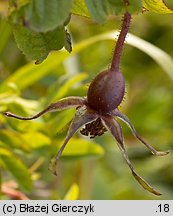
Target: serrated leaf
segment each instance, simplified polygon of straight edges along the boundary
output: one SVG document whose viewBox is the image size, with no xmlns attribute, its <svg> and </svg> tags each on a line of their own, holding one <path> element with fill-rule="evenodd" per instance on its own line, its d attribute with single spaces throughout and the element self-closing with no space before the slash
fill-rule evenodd
<svg viewBox="0 0 173 216">
<path fill-rule="evenodd" d="M 49 32 L 45 33 L 38 33 L 34 32 L 23 26 L 19 25 L 14 25 L 13 27 L 13 31 L 15 38 L 17 44 L 20 50 L 25 54 L 28 59 L 37 61 L 37 63 L 40 63 L 46 58 L 50 51 L 55 50 L 59 50 L 64 46 L 65 40 L 65 32 L 64 27 L 61 27 Z"/>
<path fill-rule="evenodd" d="M 72 13 L 76 15 L 78 15 L 89 18 L 90 17 L 89 12 L 86 6 L 85 1 L 86 0 L 74 0 L 73 3 L 72 7 L 71 12 Z"/>
<path fill-rule="evenodd" d="M 29 173 L 27 168 L 22 161 L 11 152 L 4 148 L 0 148 L 0 157 L 6 167 L 7 170 L 14 176 L 16 180 L 22 188 L 26 191 L 30 191 L 32 187 L 32 182 L 31 177 Z"/>
<path fill-rule="evenodd" d="M 77 200 L 79 195 L 79 186 L 77 184 L 73 184 L 70 188 L 66 195 L 65 194 L 64 200 Z"/>
<path fill-rule="evenodd" d="M 57 27 L 59 26 L 63 26 L 65 21 L 66 21 L 69 16 L 72 4 L 72 0 L 31 0 L 29 5 L 26 10 L 26 17 L 27 23 L 31 29 L 37 32 L 45 32 L 53 30 Z"/>
<path fill-rule="evenodd" d="M 163 0 L 142 0 L 143 7 L 151 12 L 158 13 L 158 14 L 162 14 L 173 13 L 173 11 L 168 8 L 165 4 Z"/>
</svg>

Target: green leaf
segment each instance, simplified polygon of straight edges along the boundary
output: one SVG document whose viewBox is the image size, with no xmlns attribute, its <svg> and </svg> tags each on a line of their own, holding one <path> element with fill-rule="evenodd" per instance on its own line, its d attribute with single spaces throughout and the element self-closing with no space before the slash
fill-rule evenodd
<svg viewBox="0 0 173 216">
<path fill-rule="evenodd" d="M 11 101 L 10 105 L 12 109 L 16 109 L 14 108 L 18 109 L 16 111 L 18 114 L 20 110 L 24 111 L 24 112 L 29 114 L 33 111 L 32 110 L 36 111 L 34 110 L 38 107 L 39 103 L 38 101 L 34 100 L 28 100 L 23 98 L 17 97 L 16 97 L 14 101 Z M 29 108 L 29 113 L 28 111 Z"/>
<path fill-rule="evenodd" d="M 72 138 L 69 142 L 65 149 L 64 150 L 62 156 L 62 158 L 69 159 L 78 159 L 87 157 L 98 157 L 103 156 L 104 153 L 104 149 L 99 145 L 92 141 L 85 140 L 83 139 Z"/>
<path fill-rule="evenodd" d="M 22 187 L 24 190 L 29 191 L 32 189 L 32 182 L 31 177 L 29 173 L 27 168 L 21 160 L 12 153 L 6 149 L 4 148 L 0 148 L 0 157 L 3 162 L 5 165 L 7 170 L 14 176 L 18 183 L 20 187 Z"/>
<path fill-rule="evenodd" d="M 122 13 L 126 12 L 124 11 L 129 11 L 131 13 L 136 13 L 141 12 L 142 8 L 142 0 L 128 0 L 129 3 L 127 4 L 124 3 L 124 0 L 114 1 L 116 0 L 108 0 L 110 4 L 112 4 L 116 9 L 114 10 Z"/>
<path fill-rule="evenodd" d="M 63 51 L 58 52 L 60 53 L 52 53 L 42 64 L 38 65 L 34 65 L 32 62 L 27 64 L 22 67 L 21 67 L 12 75 L 8 77 L 4 83 L 5 84 L 1 84 L 0 89 L 2 89 L 9 83 L 15 83 L 19 89 L 23 89 L 26 88 L 42 78 L 52 70 L 56 69 L 64 60 L 68 55 L 68 53 Z"/>
<path fill-rule="evenodd" d="M 126 7 L 129 12 L 135 14 L 133 13 L 138 13 L 142 11 L 142 0 L 129 0 L 129 5 L 126 6 L 128 7 Z"/>
<path fill-rule="evenodd" d="M 26 88 L 34 83 L 43 77 L 51 71 L 56 69 L 65 59 L 69 57 L 69 54 L 63 50 L 57 53 L 53 53 L 41 64 L 36 66 L 32 63 L 29 63 L 19 69 L 10 76 L 9 77 L 5 82 L 1 84 L 0 89 L 1 91 L 7 84 L 11 83 L 15 83 L 19 89 L 23 89 Z M 138 37 L 131 35 L 133 34 L 127 34 L 129 35 L 126 39 L 127 43 L 141 50 L 147 54 L 148 54 L 162 67 L 169 77 L 173 80 L 173 61 L 172 59 L 167 53 L 155 46 L 150 43 L 143 40 Z M 78 43 L 74 46 L 73 51 L 71 54 L 71 56 L 79 52 L 89 46 L 100 41 L 110 40 L 114 41 L 117 36 L 118 31 L 113 31 L 97 35 L 90 38 L 88 38 Z M 147 50 L 149 46 L 151 51 L 147 51 Z"/>
<path fill-rule="evenodd" d="M 57 100 L 65 96 L 70 90 L 74 84 L 79 83 L 79 82 L 84 80 L 86 79 L 88 75 L 85 73 L 81 73 L 79 74 L 78 74 L 67 80 L 66 81 L 65 83 L 61 85 L 59 89 L 57 89 L 56 94 L 55 92 L 52 98 L 52 101 Z"/>
<path fill-rule="evenodd" d="M 102 147 L 95 143 L 91 141 L 83 140 L 85 139 L 80 139 L 72 138 L 69 142 L 67 146 L 65 148 L 62 154 L 61 158 L 68 159 L 81 159 L 91 157 L 98 157 L 103 156 L 104 152 L 104 150 Z M 55 155 L 51 160 L 49 164 L 49 170 L 55 175 L 59 174 L 58 173 L 58 169 L 59 163 L 58 165 L 59 159 L 57 162 L 56 157 Z M 61 147 L 62 143 L 60 146 Z"/>
<path fill-rule="evenodd" d="M 165 4 L 163 0 L 142 0 L 143 7 L 151 12 L 158 13 L 158 14 L 162 14 L 173 13 L 173 11 L 168 8 Z"/>
<path fill-rule="evenodd" d="M 8 103 L 10 103 L 14 101 L 15 101 L 19 94 L 19 91 L 16 86 L 15 83 L 7 83 L 9 84 L 5 85 L 4 86 L 0 93 L 0 109 L 1 111 L 2 105 L 10 104 Z"/>
<path fill-rule="evenodd" d="M 72 13 L 76 15 L 78 15 L 89 18 L 90 17 L 89 12 L 86 6 L 85 1 L 86 0 L 74 0 L 73 3 L 72 7 L 71 12 Z"/>
<path fill-rule="evenodd" d="M 10 7 L 19 8 L 29 3 L 30 0 L 9 0 L 9 5 Z"/>
<path fill-rule="evenodd" d="M 26 142 L 28 142 L 30 147 L 33 149 L 37 149 L 49 146 L 51 142 L 50 138 L 42 133 L 38 132 L 34 132 L 30 131 L 32 132 L 28 132 L 21 135 L 24 140 L 26 140 Z"/>
<path fill-rule="evenodd" d="M 13 31 L 15 38 L 17 44 L 20 50 L 25 54 L 28 59 L 32 60 L 36 60 L 37 63 L 40 63 L 46 58 L 50 51 L 55 50 L 59 50 L 64 46 L 65 40 L 65 32 L 64 27 L 61 27 L 49 32 L 45 33 L 37 33 L 32 31 L 27 28 L 20 25 L 14 25 L 13 27 Z"/>
<path fill-rule="evenodd" d="M 0 19 L 0 30 L 1 34 L 0 39 L 1 37 L 0 42 L 0 55 L 6 45 L 6 42 L 7 44 L 9 38 L 11 34 L 11 29 L 9 24 L 5 21 Z"/>
<path fill-rule="evenodd" d="M 131 34 L 130 33 L 126 40 L 128 44 L 133 46 L 139 49 L 144 52 L 152 58 L 162 67 L 164 71 L 169 77 L 173 82 L 173 58 L 164 51 L 150 43 L 138 37 Z"/>
<path fill-rule="evenodd" d="M 25 10 L 28 4 L 28 2 L 22 3 L 19 2 L 21 1 L 15 1 L 17 0 L 13 1 L 13 3 L 9 5 L 9 7 L 8 20 L 11 25 L 15 24 L 20 25 L 18 24 L 22 25 L 26 25 L 25 18 Z"/>
<path fill-rule="evenodd" d="M 93 19 L 98 22 L 101 23 L 105 21 L 107 16 L 107 8 L 105 7 L 109 7 L 109 2 L 106 3 L 106 0 L 94 0 L 96 1 L 90 0 L 86 0 L 86 4 L 88 8 L 90 14 Z"/>
<path fill-rule="evenodd" d="M 96 1 L 90 0 L 85 0 L 89 11 L 92 18 L 96 21 L 100 23 L 106 22 L 105 21 L 107 17 L 107 16 L 112 15 L 124 14 L 125 11 L 128 11 L 132 13 L 140 12 L 142 8 L 142 5 L 141 0 L 135 1 L 137 0 L 131 0 L 127 1 L 130 3 L 127 5 L 125 4 L 123 0 L 115 0 L 117 1 L 111 0 L 94 0 Z"/>
<path fill-rule="evenodd" d="M 79 195 L 79 188 L 77 184 L 73 184 L 70 188 L 66 195 L 65 194 L 64 200 L 77 200 Z"/>
<path fill-rule="evenodd" d="M 14 150 L 14 149 L 18 149 L 26 152 L 30 151 L 31 148 L 30 147 L 28 144 L 28 142 L 24 142 L 26 141 L 22 138 L 21 134 L 18 133 L 14 131 L 6 130 L 0 130 L 0 133 L 1 141 L 3 141 L 6 146 L 6 147 L 10 148 L 9 147 Z"/>
<path fill-rule="evenodd" d="M 57 133 L 61 133 L 65 131 L 66 130 L 68 130 L 70 123 L 71 120 L 74 116 L 74 109 L 70 109 L 72 110 L 66 110 L 59 113 L 56 113 L 56 116 L 53 118 L 49 120 L 48 127 L 54 134 Z"/>
<path fill-rule="evenodd" d="M 170 78 L 173 82 L 173 58 L 168 54 L 164 51 L 152 44 L 140 38 L 129 33 L 126 39 L 127 44 L 128 44 L 137 48 L 144 52 L 152 58 L 162 67 L 164 71 Z M 113 32 L 108 32 L 103 34 L 97 35 L 88 39 L 83 41 L 76 46 L 74 48 L 75 52 L 77 52 L 82 49 L 92 44 L 100 41 L 109 40 L 115 41 L 118 37 L 119 32 L 117 31 L 111 31 Z"/>
<path fill-rule="evenodd" d="M 76 75 L 70 76 L 65 76 L 62 78 L 64 79 L 59 81 L 49 88 L 49 93 L 48 91 L 49 96 L 46 100 L 46 104 L 48 104 L 52 102 L 52 101 L 56 101 L 61 98 L 68 95 L 72 95 L 70 91 L 75 88 L 74 87 L 75 83 L 78 87 L 79 86 L 81 81 L 85 80 L 88 76 L 86 73 L 81 73 Z"/>
<path fill-rule="evenodd" d="M 69 15 L 72 5 L 72 0 L 31 0 L 29 5 L 26 10 L 26 17 L 27 23 L 31 29 L 37 32 L 45 32 L 53 30 L 57 27 L 59 26 L 63 26 Z"/>
</svg>

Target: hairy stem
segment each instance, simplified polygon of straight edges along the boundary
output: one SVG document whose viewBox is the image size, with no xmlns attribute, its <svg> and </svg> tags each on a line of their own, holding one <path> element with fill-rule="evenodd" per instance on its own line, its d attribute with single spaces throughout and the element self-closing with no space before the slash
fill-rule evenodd
<svg viewBox="0 0 173 216">
<path fill-rule="evenodd" d="M 120 34 L 119 35 L 115 48 L 112 61 L 111 67 L 111 71 L 115 71 L 119 70 L 120 60 L 122 53 L 124 42 L 129 29 L 131 18 L 131 14 L 129 12 L 125 12 L 123 20 L 123 22 Z"/>
</svg>

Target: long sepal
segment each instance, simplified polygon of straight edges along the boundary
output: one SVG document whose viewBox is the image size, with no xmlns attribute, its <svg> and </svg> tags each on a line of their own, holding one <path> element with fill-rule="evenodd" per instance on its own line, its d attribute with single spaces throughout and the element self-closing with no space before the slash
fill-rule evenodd
<svg viewBox="0 0 173 216">
<path fill-rule="evenodd" d="M 86 107 L 82 107 L 78 109 L 70 125 L 67 136 L 66 137 L 64 142 L 56 156 L 52 159 L 51 164 L 51 172 L 52 170 L 54 174 L 57 175 L 56 169 L 57 163 L 65 147 L 70 139 L 76 132 L 79 128 L 88 123 L 93 121 L 98 118 L 98 116 L 94 111 L 86 109 Z"/>
<path fill-rule="evenodd" d="M 161 193 L 156 190 L 149 184 L 138 174 L 137 173 L 134 168 L 130 161 L 124 146 L 122 133 L 121 126 L 119 124 L 113 117 L 109 116 L 106 116 L 102 118 L 103 122 L 105 126 L 111 133 L 116 140 L 119 148 L 121 151 L 124 158 L 126 162 L 130 168 L 133 175 L 137 181 L 141 184 L 143 188 L 152 193 L 156 195 L 161 195 Z"/>
<path fill-rule="evenodd" d="M 113 111 L 112 114 L 120 119 L 126 123 L 127 125 L 131 130 L 134 136 L 139 140 L 155 155 L 160 156 L 164 156 L 168 154 L 169 152 L 170 151 L 161 152 L 163 151 L 158 151 L 155 149 L 145 141 L 142 139 L 140 135 L 139 135 L 134 127 L 126 115 L 122 113 L 117 109 Z"/>
<path fill-rule="evenodd" d="M 10 112 L 4 112 L 3 114 L 7 116 L 7 117 L 11 117 L 22 120 L 32 120 L 37 118 L 49 112 L 61 111 L 62 110 L 76 107 L 81 106 L 83 106 L 85 103 L 85 99 L 81 97 L 68 97 L 61 99 L 58 101 L 49 105 L 49 106 L 40 112 L 33 116 L 28 117 L 24 117 L 16 115 Z"/>
</svg>

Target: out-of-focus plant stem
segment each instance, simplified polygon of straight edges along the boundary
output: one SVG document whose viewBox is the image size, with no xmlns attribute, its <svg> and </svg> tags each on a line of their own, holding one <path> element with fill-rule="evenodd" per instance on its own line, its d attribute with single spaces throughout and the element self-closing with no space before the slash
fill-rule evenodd
<svg viewBox="0 0 173 216">
<path fill-rule="evenodd" d="M 79 185 L 80 191 L 80 195 L 79 199 L 84 200 L 92 199 L 91 198 L 91 196 L 93 184 L 94 173 L 96 162 L 94 159 L 92 159 L 85 161 L 81 162 L 81 172 Z"/>
</svg>

